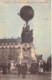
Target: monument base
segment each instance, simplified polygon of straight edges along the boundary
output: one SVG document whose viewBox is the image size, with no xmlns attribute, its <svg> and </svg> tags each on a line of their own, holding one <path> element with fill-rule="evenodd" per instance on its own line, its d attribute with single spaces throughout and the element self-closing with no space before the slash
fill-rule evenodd
<svg viewBox="0 0 52 80">
<path fill-rule="evenodd" d="M 20 46 L 19 59 L 21 64 L 21 62 L 24 62 L 28 62 L 26 63 L 33 61 L 37 62 L 37 60 L 35 54 L 35 48 L 33 44 L 31 43 L 22 43 Z"/>
</svg>

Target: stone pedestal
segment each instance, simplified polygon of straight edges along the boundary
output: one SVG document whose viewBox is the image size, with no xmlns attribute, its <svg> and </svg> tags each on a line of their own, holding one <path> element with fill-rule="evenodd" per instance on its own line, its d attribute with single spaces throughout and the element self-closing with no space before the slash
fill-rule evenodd
<svg viewBox="0 0 52 80">
<path fill-rule="evenodd" d="M 35 48 L 33 44 L 24 43 L 20 45 L 20 49 L 19 56 L 20 63 L 23 62 L 31 62 L 32 60 L 36 61 L 37 60 L 35 54 Z"/>
</svg>

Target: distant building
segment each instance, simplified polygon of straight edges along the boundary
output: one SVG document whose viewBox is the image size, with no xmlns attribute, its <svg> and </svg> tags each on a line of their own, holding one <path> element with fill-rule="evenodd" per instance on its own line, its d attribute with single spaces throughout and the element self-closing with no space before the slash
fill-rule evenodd
<svg viewBox="0 0 52 80">
<path fill-rule="evenodd" d="M 16 61 L 18 57 L 19 53 L 18 54 L 19 50 L 19 46 L 18 48 L 19 44 L 20 46 L 21 40 L 20 38 L 13 39 L 15 38 L 8 39 L 4 38 L 5 39 L 0 39 L 0 62 L 8 62 L 10 60 L 15 60 Z"/>
</svg>

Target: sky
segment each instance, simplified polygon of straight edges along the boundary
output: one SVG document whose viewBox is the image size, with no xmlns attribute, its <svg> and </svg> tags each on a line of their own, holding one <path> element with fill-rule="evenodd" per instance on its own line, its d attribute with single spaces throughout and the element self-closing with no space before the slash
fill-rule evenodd
<svg viewBox="0 0 52 80">
<path fill-rule="evenodd" d="M 51 0 L 0 0 L 0 39 L 3 38 L 9 38 L 13 37 L 14 38 L 21 37 L 21 35 L 22 29 L 25 23 L 26 22 L 22 19 L 21 18 L 18 14 L 19 12 L 20 14 L 20 10 L 23 6 L 28 5 L 32 7 L 34 11 L 34 17 L 30 20 L 28 24 L 30 25 L 30 29 L 33 29 L 33 40 L 34 38 L 33 42 L 35 46 L 35 50 L 36 54 L 42 54 L 43 55 L 43 59 L 45 59 L 46 60 L 51 53 Z"/>
</svg>

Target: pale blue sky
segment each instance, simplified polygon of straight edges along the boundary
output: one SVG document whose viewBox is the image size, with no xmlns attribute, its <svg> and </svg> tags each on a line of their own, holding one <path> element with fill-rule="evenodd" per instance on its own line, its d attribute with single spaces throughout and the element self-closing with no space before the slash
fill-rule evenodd
<svg viewBox="0 0 52 80">
<path fill-rule="evenodd" d="M 50 12 L 51 8 L 50 9 L 51 5 L 51 0 L 0 0 L 0 38 L 4 38 L 4 37 L 8 38 L 15 37 L 13 38 L 21 37 L 21 34 L 23 26 L 25 23 L 20 17 L 18 14 L 22 6 L 23 7 L 25 5 L 30 5 L 34 10 L 34 14 L 35 12 L 34 17 L 29 23 L 31 29 L 33 29 L 33 32 L 34 42 L 33 42 L 35 46 L 36 50 L 36 54 L 43 54 L 43 58 L 46 59 L 48 59 L 46 58 L 50 55 L 51 51 L 51 26 L 50 22 L 51 18 L 50 19 L 51 15 L 51 10 Z M 42 2 L 48 2 L 46 3 L 27 3 L 29 4 L 25 3 L 13 3 L 14 1 L 17 2 L 21 1 L 22 2 L 27 2 L 28 1 L 33 2 L 31 1 L 35 2 L 39 2 L 37 1 Z M 8 3 L 4 3 L 4 1 L 10 2 Z"/>
</svg>

